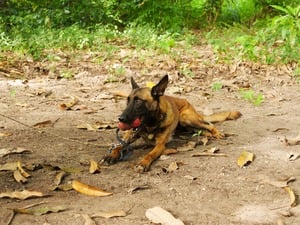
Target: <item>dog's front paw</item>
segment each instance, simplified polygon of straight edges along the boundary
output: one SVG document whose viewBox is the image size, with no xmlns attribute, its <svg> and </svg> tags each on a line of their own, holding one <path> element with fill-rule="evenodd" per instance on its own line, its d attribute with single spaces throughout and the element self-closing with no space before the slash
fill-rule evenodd
<svg viewBox="0 0 300 225">
<path fill-rule="evenodd" d="M 120 160 L 121 152 L 120 154 L 122 147 L 123 146 L 119 146 L 117 147 L 112 150 L 111 150 L 110 154 L 106 155 L 102 158 L 102 162 L 109 164 L 114 164 Z"/>
<path fill-rule="evenodd" d="M 221 139 L 226 138 L 224 137 L 226 136 L 217 129 L 215 128 L 211 130 L 211 133 L 213 137 L 217 139 Z"/>
<path fill-rule="evenodd" d="M 150 167 L 150 164 L 152 163 L 149 163 L 144 160 L 142 160 L 139 164 L 135 166 L 135 171 L 139 173 L 141 173 L 149 171 Z"/>
</svg>

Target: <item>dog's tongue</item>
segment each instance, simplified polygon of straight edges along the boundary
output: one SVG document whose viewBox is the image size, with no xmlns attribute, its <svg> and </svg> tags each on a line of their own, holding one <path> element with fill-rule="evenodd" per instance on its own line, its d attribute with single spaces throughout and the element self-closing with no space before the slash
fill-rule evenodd
<svg viewBox="0 0 300 225">
<path fill-rule="evenodd" d="M 128 124 L 123 122 L 119 122 L 118 124 L 118 128 L 124 131 L 124 130 L 128 130 L 132 128 L 136 128 L 140 126 L 141 124 L 141 120 L 140 118 L 136 118 L 131 124 Z"/>
</svg>

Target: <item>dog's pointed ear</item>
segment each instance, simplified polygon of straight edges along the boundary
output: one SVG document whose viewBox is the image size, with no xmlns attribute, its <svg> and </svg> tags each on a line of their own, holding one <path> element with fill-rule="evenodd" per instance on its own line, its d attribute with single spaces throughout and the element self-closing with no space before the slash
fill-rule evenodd
<svg viewBox="0 0 300 225">
<path fill-rule="evenodd" d="M 156 99 L 163 95 L 164 95 L 164 93 L 167 87 L 168 83 L 168 75 L 165 75 L 159 82 L 159 83 L 152 87 L 151 92 L 152 97 Z"/>
<path fill-rule="evenodd" d="M 134 81 L 133 77 L 131 77 L 131 81 L 132 89 L 136 89 L 140 88 L 138 84 Z"/>
</svg>

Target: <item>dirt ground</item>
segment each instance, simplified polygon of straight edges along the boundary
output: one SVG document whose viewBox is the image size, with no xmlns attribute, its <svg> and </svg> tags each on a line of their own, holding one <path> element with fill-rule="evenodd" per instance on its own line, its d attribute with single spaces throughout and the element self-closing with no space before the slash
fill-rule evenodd
<svg viewBox="0 0 300 225">
<path fill-rule="evenodd" d="M 262 66 L 248 63 L 237 63 L 233 65 L 217 65 L 203 66 L 200 61 L 189 64 L 194 76 L 190 77 L 179 72 L 179 66 L 175 63 L 166 63 L 161 56 L 157 58 L 150 56 L 151 66 L 145 62 L 143 70 L 128 61 L 123 64 L 124 74 L 112 78 L 111 74 L 87 59 L 84 63 L 76 61 L 63 64 L 68 68 L 77 68 L 72 79 L 60 78 L 57 70 L 48 69 L 53 65 L 43 63 L 25 62 L 22 67 L 1 69 L 0 80 L 0 149 L 17 148 L 24 148 L 30 151 L 17 154 L 0 155 L 1 165 L 11 162 L 21 161 L 24 168 L 30 175 L 25 183 L 17 182 L 13 176 L 13 171 L 0 170 L 0 193 L 27 190 L 39 191 L 48 196 L 23 200 L 7 198 L 0 199 L 0 224 L 45 224 L 49 225 L 70 224 L 128 225 L 135 224 L 148 225 L 153 223 L 144 215 L 146 210 L 155 206 L 164 208 L 187 225 L 212 224 L 300 224 L 300 209 L 299 202 L 293 202 L 286 188 L 282 187 L 275 182 L 295 178 L 288 185 L 295 195 L 300 194 L 300 168 L 300 145 L 287 146 L 282 140 L 295 138 L 300 130 L 300 101 L 299 86 L 292 76 L 294 66 L 286 67 Z M 147 81 L 157 82 L 165 73 L 169 74 L 171 80 L 166 94 L 185 97 L 200 111 L 208 113 L 231 109 L 241 111 L 243 116 L 236 121 L 228 121 L 215 125 L 225 133 L 230 134 L 223 140 L 211 140 L 204 146 L 199 143 L 192 151 L 184 151 L 173 154 L 156 161 L 149 172 L 139 174 L 133 170 L 134 165 L 150 149 L 136 149 L 128 159 L 111 166 L 102 166 L 99 173 L 89 173 L 89 160 L 99 161 L 106 154 L 113 143 L 117 143 L 115 135 L 115 128 L 118 116 L 125 105 L 125 99 L 114 94 L 130 92 L 129 77 L 134 76 L 138 83 L 145 85 Z M 90 197 L 74 191 L 50 190 L 54 183 L 55 176 L 66 167 L 69 172 L 61 182 L 65 184 L 75 179 L 113 193 L 110 197 Z M 39 203 L 44 203 L 33 207 L 48 206 L 61 206 L 66 210 L 38 216 L 18 213 L 10 220 L 13 208 L 29 207 Z M 242 97 L 240 88 L 250 88 L 256 93 L 263 93 L 264 100 L 258 107 Z M 254 153 L 254 160 L 248 165 L 241 168 L 237 165 L 237 160 L 244 150 Z M 96 217 L 91 220 L 91 216 L 99 212 L 109 212 L 121 209 L 127 212 L 127 216 L 108 218 Z M 221 157 L 192 157 L 192 155 L 215 147 L 227 156 Z M 79 125 L 93 124 L 106 121 L 113 127 L 94 130 L 78 129 Z M 191 137 L 186 135 L 175 137 L 169 146 L 174 148 L 184 145 Z M 72 95 L 80 101 L 70 110 L 62 110 L 61 105 L 70 101 Z M 51 120 L 51 124 L 44 127 L 32 128 L 36 123 Z M 179 169 L 170 171 L 165 168 L 176 161 Z M 25 74 L 26 79 L 18 79 L 14 76 L 9 77 L 9 72 L 16 74 Z M 211 86 L 217 82 L 224 86 L 219 90 L 212 90 Z M 112 69 L 121 65 L 115 62 L 110 64 Z"/>
</svg>

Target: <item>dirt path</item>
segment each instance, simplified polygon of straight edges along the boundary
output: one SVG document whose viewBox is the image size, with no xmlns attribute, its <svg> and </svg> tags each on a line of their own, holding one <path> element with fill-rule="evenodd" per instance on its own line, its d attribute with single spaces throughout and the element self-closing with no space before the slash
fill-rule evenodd
<svg viewBox="0 0 300 225">
<path fill-rule="evenodd" d="M 142 85 L 147 81 L 157 81 L 168 69 L 143 77 L 133 72 L 123 75 L 119 82 L 107 82 L 109 75 L 96 73 L 91 70 L 78 72 L 74 79 L 55 79 L 51 76 L 29 79 L 25 82 L 0 77 L 0 113 L 30 126 L 50 119 L 53 123 L 43 128 L 32 128 L 0 116 L 0 148 L 14 148 L 21 147 L 31 151 L 28 153 L 12 154 L 0 156 L 1 164 L 19 161 L 23 162 L 26 171 L 31 175 L 24 184 L 16 182 L 11 171 L 0 171 L 0 193 L 26 189 L 44 192 L 48 197 L 19 200 L 6 198 L 0 199 L 0 224 L 7 225 L 13 208 L 19 208 L 41 202 L 48 206 L 61 206 L 68 209 L 62 212 L 45 214 L 40 216 L 21 214 L 15 215 L 11 224 L 93 224 L 85 215 L 92 215 L 102 211 L 123 210 L 127 212 L 126 216 L 107 219 L 99 217 L 92 219 L 98 224 L 152 224 L 145 216 L 145 212 L 148 208 L 159 206 L 167 210 L 188 225 L 211 224 L 300 224 L 300 209 L 297 201 L 295 207 L 291 207 L 288 192 L 283 188 L 271 185 L 271 181 L 281 181 L 295 176 L 295 180 L 288 185 L 295 194 L 300 194 L 300 158 L 292 161 L 288 157 L 300 155 L 300 145 L 288 146 L 281 142 L 284 137 L 291 138 L 296 137 L 300 129 L 300 100 L 299 87 L 287 73 L 262 67 L 252 68 L 239 66 L 234 72 L 231 68 L 202 71 L 202 68 L 194 69 L 195 78 L 176 74 L 176 69 L 169 71 L 171 83 L 166 91 L 170 94 L 188 98 L 199 111 L 209 112 L 232 109 L 241 111 L 243 115 L 239 120 L 217 124 L 218 128 L 231 135 L 224 140 L 210 140 L 206 146 L 198 145 L 193 151 L 181 152 L 155 162 L 150 171 L 142 174 L 137 174 L 132 168 L 138 160 L 147 150 L 135 150 L 128 160 L 111 166 L 102 168 L 100 173 L 92 174 L 88 172 L 90 160 L 98 161 L 106 154 L 112 143 L 116 143 L 114 129 L 102 129 L 94 130 L 77 129 L 78 125 L 94 124 L 98 121 L 108 121 L 112 127 L 125 104 L 124 98 L 116 97 L 111 93 L 119 92 L 128 93 L 130 89 L 128 78 L 133 74 Z M 114 193 L 106 197 L 91 197 L 80 194 L 74 191 L 51 191 L 55 177 L 63 167 L 72 170 L 63 180 L 65 184 L 75 179 Z M 256 106 L 243 98 L 238 89 L 249 86 L 256 93 L 261 92 L 264 96 L 264 102 Z M 245 149 L 255 154 L 254 162 L 241 169 L 237 164 L 238 157 Z M 227 157 L 192 157 L 191 155 L 215 147 L 222 153 L 226 153 Z M 70 96 L 75 96 L 80 100 L 73 110 L 62 110 L 59 106 L 70 101 Z M 178 169 L 171 172 L 164 171 L 172 162 L 177 162 Z M 223 84 L 223 88 L 213 91 L 209 86 L 217 81 Z M 177 137 L 170 146 L 175 148 L 177 144 L 183 145 L 186 141 Z M 35 166 L 31 172 L 28 165 Z M 130 192 L 134 187 L 138 190 Z"/>
</svg>

